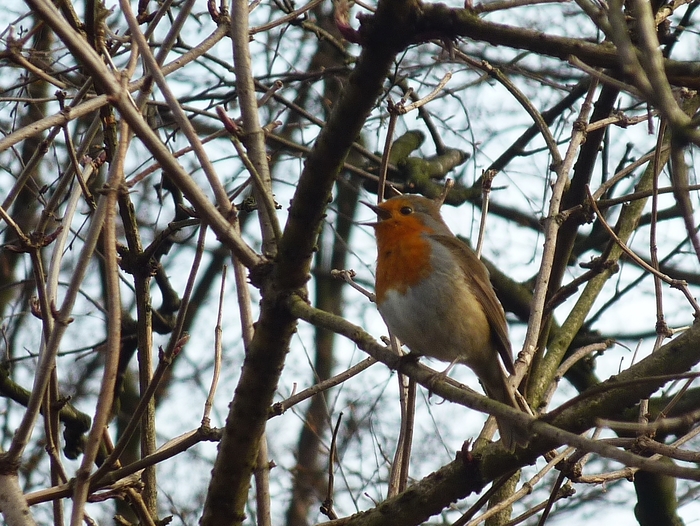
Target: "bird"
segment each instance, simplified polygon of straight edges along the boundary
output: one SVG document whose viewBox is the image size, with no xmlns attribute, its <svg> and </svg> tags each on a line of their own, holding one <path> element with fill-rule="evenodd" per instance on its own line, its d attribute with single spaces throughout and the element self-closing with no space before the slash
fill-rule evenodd
<svg viewBox="0 0 700 526">
<path fill-rule="evenodd" d="M 452 233 L 440 214 L 441 203 L 419 195 L 399 195 L 376 205 L 363 202 L 377 214 L 377 222 L 367 223 L 374 228 L 378 253 L 375 280 L 375 294 L 377 307 L 391 333 L 410 349 L 412 355 L 432 357 L 444 362 L 465 364 L 474 371 L 488 397 L 520 410 L 513 389 L 509 384 L 498 358 L 509 373 L 515 373 L 505 312 L 492 287 L 487 268 L 472 249 Z M 517 445 L 525 446 L 528 442 L 525 431 L 503 418 L 496 417 L 502 444 L 511 452 Z"/>
</svg>

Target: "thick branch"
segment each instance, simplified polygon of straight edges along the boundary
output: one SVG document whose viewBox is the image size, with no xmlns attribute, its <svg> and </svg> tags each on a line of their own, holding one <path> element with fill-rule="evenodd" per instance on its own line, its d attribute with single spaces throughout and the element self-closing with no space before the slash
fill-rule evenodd
<svg viewBox="0 0 700 526">
<path fill-rule="evenodd" d="M 667 380 L 661 379 L 645 382 L 632 381 L 662 374 L 671 374 L 686 371 L 700 361 L 700 325 L 695 326 L 647 358 L 606 382 L 609 389 L 603 390 L 594 397 L 585 397 L 585 393 L 576 399 L 572 405 L 540 419 L 532 419 L 524 414 L 462 388 L 458 388 L 445 381 L 435 381 L 435 375 L 428 369 L 414 362 L 403 360 L 381 345 L 360 328 L 337 316 L 313 309 L 297 298 L 290 300 L 290 307 L 294 313 L 312 323 L 337 332 L 349 338 L 361 348 L 390 367 L 398 370 L 430 388 L 432 392 L 446 399 L 474 409 L 510 417 L 514 421 L 525 423 L 534 436 L 528 448 L 508 456 L 498 443 L 485 446 L 474 453 L 472 460 L 459 458 L 416 484 L 395 498 L 386 500 L 373 509 L 343 520 L 343 525 L 355 524 L 400 525 L 419 524 L 432 515 L 440 512 L 452 502 L 482 488 L 487 482 L 534 461 L 538 456 L 564 443 L 623 462 L 628 465 L 697 480 L 700 476 L 700 471 L 672 466 L 629 453 L 599 441 L 588 440 L 576 434 L 595 426 L 596 421 L 604 414 L 616 414 L 659 389 Z"/>
<path fill-rule="evenodd" d="M 477 14 L 467 9 L 453 9 L 439 3 L 422 5 L 423 15 L 415 28 L 412 43 L 424 42 L 437 35 L 443 38 L 465 37 L 497 46 L 503 46 L 530 51 L 540 55 L 567 60 L 572 55 L 589 65 L 600 68 L 618 69 L 619 65 L 618 50 L 610 43 L 596 44 L 577 38 L 572 38 L 550 35 L 534 30 L 490 22 L 480 18 Z M 696 62 L 687 62 L 664 59 L 663 66 L 670 84 L 695 88 L 700 87 L 700 64 Z"/>
<path fill-rule="evenodd" d="M 202 526 L 239 524 L 243 521 L 251 474 L 256 462 L 259 439 L 262 435 L 289 343 L 296 326 L 296 319 L 289 313 L 285 300 L 293 292 L 304 287 L 308 279 L 314 248 L 334 181 L 352 144 L 359 134 L 366 119 L 381 92 L 383 82 L 396 54 L 408 44 L 409 27 L 419 14 L 419 4 L 414 0 L 387 0 L 380 2 L 375 16 L 365 24 L 366 44 L 346 88 L 308 158 L 297 187 L 272 271 L 268 276 L 252 276 L 254 281 L 259 279 L 263 296 L 261 312 L 229 413 L 207 497 Z"/>
</svg>

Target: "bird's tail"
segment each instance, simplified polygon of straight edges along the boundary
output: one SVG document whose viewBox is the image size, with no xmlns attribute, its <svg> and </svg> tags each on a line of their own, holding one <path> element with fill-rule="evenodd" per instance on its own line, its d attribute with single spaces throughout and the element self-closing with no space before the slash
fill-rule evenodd
<svg viewBox="0 0 700 526">
<path fill-rule="evenodd" d="M 498 375 L 492 374 L 493 378 L 485 377 L 480 377 L 481 382 L 488 397 L 519 410 L 522 410 L 515 397 L 513 389 L 509 384 L 507 379 L 499 366 Z M 500 417 L 496 417 L 498 427 L 502 442 L 505 448 L 510 451 L 514 450 L 516 445 L 524 447 L 528 444 L 529 437 L 525 429 L 521 428 L 507 418 Z"/>
</svg>

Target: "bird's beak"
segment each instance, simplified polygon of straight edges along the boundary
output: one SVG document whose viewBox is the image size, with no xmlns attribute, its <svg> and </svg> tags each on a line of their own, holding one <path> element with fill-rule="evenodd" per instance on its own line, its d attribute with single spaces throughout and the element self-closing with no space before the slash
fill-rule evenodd
<svg viewBox="0 0 700 526">
<path fill-rule="evenodd" d="M 391 212 L 365 201 L 360 201 L 360 203 L 366 206 L 376 213 L 380 222 L 391 218 Z M 379 222 L 373 222 L 369 223 L 363 223 L 363 225 L 368 226 L 376 226 Z"/>
</svg>

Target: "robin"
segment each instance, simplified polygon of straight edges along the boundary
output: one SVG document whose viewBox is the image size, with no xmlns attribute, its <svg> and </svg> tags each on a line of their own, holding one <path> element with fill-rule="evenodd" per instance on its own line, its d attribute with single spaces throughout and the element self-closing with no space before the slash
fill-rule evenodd
<svg viewBox="0 0 700 526">
<path fill-rule="evenodd" d="M 520 409 L 497 357 L 499 354 L 506 369 L 512 374 L 514 369 L 505 313 L 490 283 L 488 271 L 471 248 L 457 238 L 449 229 L 439 213 L 440 204 L 422 196 L 402 195 L 390 199 L 376 206 L 366 203 L 377 215 L 379 221 L 370 224 L 375 228 L 378 251 L 375 292 L 378 309 L 391 332 L 417 356 L 425 355 L 445 362 L 465 364 L 474 371 L 488 396 L 512 407 Z M 502 418 L 497 421 L 503 445 L 510 451 L 517 444 L 526 445 L 527 439 L 523 431 Z"/>
</svg>

